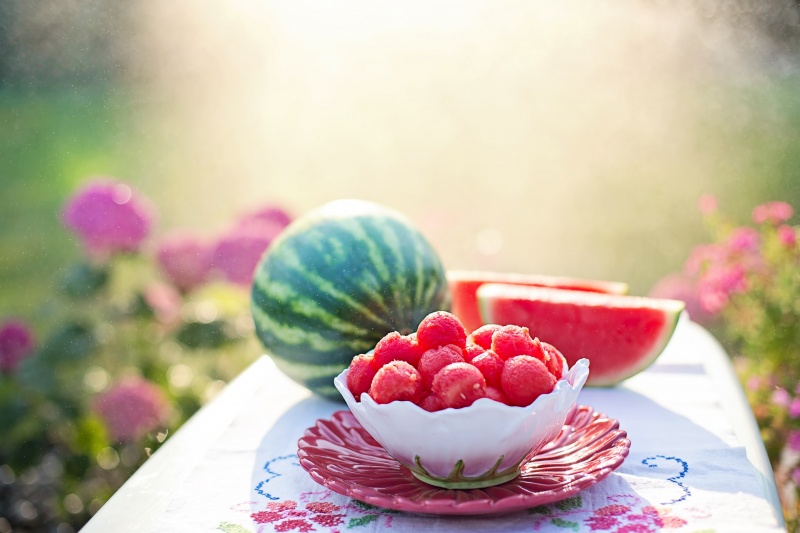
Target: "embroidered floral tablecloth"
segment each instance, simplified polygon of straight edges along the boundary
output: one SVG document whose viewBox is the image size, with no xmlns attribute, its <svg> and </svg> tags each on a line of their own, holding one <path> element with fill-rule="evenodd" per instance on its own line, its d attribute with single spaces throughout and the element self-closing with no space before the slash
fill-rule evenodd
<svg viewBox="0 0 800 533">
<path fill-rule="evenodd" d="M 314 482 L 297 462 L 297 440 L 317 419 L 329 417 L 344 406 L 314 397 L 285 378 L 271 365 L 256 393 L 172 493 L 164 511 L 150 524 L 152 532 L 315 532 L 428 531 L 439 532 L 583 531 L 629 533 L 664 531 L 686 532 L 783 531 L 782 522 L 774 510 L 774 489 L 768 476 L 753 465 L 753 448 L 745 449 L 735 418 L 748 419 L 749 413 L 732 413 L 720 395 L 730 393 L 720 388 L 714 365 L 707 361 L 708 350 L 720 349 L 701 327 L 684 320 L 664 354 L 651 368 L 618 387 L 606 389 L 584 389 L 578 401 L 619 420 L 632 442 L 631 453 L 620 468 L 603 481 L 560 502 L 508 514 L 473 517 L 445 517 L 411 514 L 379 508 L 337 494 Z"/>
</svg>

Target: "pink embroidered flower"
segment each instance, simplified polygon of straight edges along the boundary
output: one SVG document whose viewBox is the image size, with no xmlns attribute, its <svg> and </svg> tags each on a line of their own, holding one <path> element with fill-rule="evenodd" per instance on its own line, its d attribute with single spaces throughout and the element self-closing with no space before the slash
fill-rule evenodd
<svg viewBox="0 0 800 533">
<path fill-rule="evenodd" d="M 249 286 L 252 282 L 255 269 L 262 255 L 272 241 L 274 235 L 260 231 L 258 226 L 236 227 L 220 239 L 215 246 L 212 257 L 212 263 L 214 268 L 222 273 L 225 279 L 243 286 Z"/>
<path fill-rule="evenodd" d="M 175 232 L 164 237 L 159 243 L 156 254 L 158 263 L 165 276 L 178 288 L 184 290 L 190 290 L 207 282 L 211 275 L 213 246 L 198 236 L 183 232 Z"/>
<path fill-rule="evenodd" d="M 797 237 L 796 232 L 794 228 L 788 225 L 781 225 L 777 230 L 778 239 L 785 247 L 790 248 L 795 248 L 797 241 Z"/>
<path fill-rule="evenodd" d="M 333 527 L 344 524 L 345 514 L 335 514 L 342 508 L 334 504 L 327 502 L 311 502 L 306 504 L 305 509 L 298 509 L 297 502 L 290 500 L 285 501 L 267 502 L 265 510 L 252 513 L 251 517 L 256 523 L 261 524 L 272 523 L 275 531 L 314 531 L 314 523 L 327 527 Z"/>
<path fill-rule="evenodd" d="M 88 183 L 77 191 L 67 202 L 62 214 L 62 220 L 65 226 L 76 234 L 90 253 L 101 256 L 120 251 L 136 251 L 150 232 L 153 216 L 153 210 L 148 200 L 140 196 L 126 183 L 108 180 L 97 180 Z"/>
<path fill-rule="evenodd" d="M 9 373 L 13 372 L 21 361 L 32 354 L 35 344 L 33 333 L 25 323 L 19 320 L 11 319 L 0 325 L 0 372 Z"/>
<path fill-rule="evenodd" d="M 767 222 L 774 224 L 779 224 L 788 220 L 793 216 L 793 209 L 791 205 L 785 202 L 770 202 L 757 206 L 753 209 L 752 216 L 753 221 L 759 224 Z"/>
<path fill-rule="evenodd" d="M 728 238 L 726 243 L 729 249 L 734 252 L 754 252 L 758 250 L 760 245 L 760 235 L 755 229 L 748 227 L 740 227 L 733 230 Z"/>
<path fill-rule="evenodd" d="M 708 215 L 713 213 L 717 211 L 718 206 L 718 202 L 715 196 L 708 194 L 704 194 L 699 198 L 698 205 L 699 210 L 703 215 Z"/>
<path fill-rule="evenodd" d="M 97 396 L 92 404 L 93 411 L 98 414 L 105 424 L 111 439 L 117 442 L 130 442 L 138 439 L 162 425 L 168 418 L 169 406 L 166 398 L 162 391 L 153 383 L 138 377 L 130 377 L 121 381 L 106 392 Z"/>
<path fill-rule="evenodd" d="M 658 281 L 649 292 L 649 297 L 672 299 L 683 301 L 686 305 L 686 310 L 689 315 L 694 321 L 702 324 L 710 322 L 713 318 L 713 315 L 705 310 L 701 305 L 698 293 L 691 279 L 682 274 L 671 274 Z"/>
</svg>

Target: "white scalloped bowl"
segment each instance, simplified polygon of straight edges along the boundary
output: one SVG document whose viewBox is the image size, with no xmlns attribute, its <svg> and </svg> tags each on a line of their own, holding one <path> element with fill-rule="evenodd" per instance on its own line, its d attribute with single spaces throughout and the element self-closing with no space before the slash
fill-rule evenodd
<svg viewBox="0 0 800 533">
<path fill-rule="evenodd" d="M 386 404 L 378 404 L 365 392 L 359 403 L 346 387 L 347 368 L 333 380 L 358 422 L 394 458 L 409 469 L 418 479 L 433 485 L 446 488 L 475 488 L 486 487 L 506 482 L 518 475 L 522 464 L 559 433 L 589 374 L 589 360 L 581 359 L 556 384 L 553 392 L 539 396 L 533 403 L 525 407 L 510 406 L 484 398 L 465 408 L 429 412 L 408 401 L 397 401 Z"/>
</svg>

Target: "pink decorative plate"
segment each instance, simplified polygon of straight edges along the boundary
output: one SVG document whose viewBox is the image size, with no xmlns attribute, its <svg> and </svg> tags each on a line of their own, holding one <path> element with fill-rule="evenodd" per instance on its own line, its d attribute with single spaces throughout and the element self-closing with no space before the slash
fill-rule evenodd
<svg viewBox="0 0 800 533">
<path fill-rule="evenodd" d="M 364 430 L 349 411 L 338 411 L 328 420 L 318 420 L 298 442 L 298 455 L 301 466 L 319 483 L 338 493 L 376 506 L 408 512 L 448 515 L 476 515 L 516 511 L 562 500 L 603 479 L 619 466 L 628 454 L 630 442 L 625 431 L 619 429 L 619 423 L 587 406 L 578 406 L 570 412 L 560 434 L 523 465 L 520 476 L 506 483 L 482 489 L 458 490 L 442 489 L 424 483 L 413 476 L 410 471 L 395 460 Z"/>
</svg>

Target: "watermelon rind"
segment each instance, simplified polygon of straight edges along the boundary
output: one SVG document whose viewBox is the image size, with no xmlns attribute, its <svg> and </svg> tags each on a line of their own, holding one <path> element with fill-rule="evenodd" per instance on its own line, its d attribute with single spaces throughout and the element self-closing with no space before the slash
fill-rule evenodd
<svg viewBox="0 0 800 533">
<path fill-rule="evenodd" d="M 278 367 L 291 378 L 320 395 L 337 400 L 342 398 L 333 386 L 333 378 L 347 367 L 354 356 L 369 351 L 383 336 L 392 331 L 411 333 L 430 312 L 450 309 L 450 295 L 443 266 L 434 249 L 421 233 L 401 214 L 377 204 L 356 200 L 339 200 L 313 211 L 288 226 L 266 251 L 255 271 L 251 305 L 257 336 Z"/>
<path fill-rule="evenodd" d="M 635 359 L 627 361 L 593 361 L 587 386 L 601 387 L 615 385 L 649 367 L 665 349 L 674 332 L 685 305 L 683 301 L 635 296 L 607 294 L 548 288 L 517 286 L 502 284 L 485 284 L 478 289 L 477 296 L 483 320 L 487 323 L 502 323 L 512 312 L 504 314 L 496 307 L 501 304 L 513 308 L 516 302 L 538 301 L 556 305 L 562 304 L 575 305 L 577 309 L 586 308 L 604 309 L 613 314 L 617 310 L 633 310 L 640 309 L 659 314 L 664 323 L 655 338 L 642 340 L 649 340 L 649 348 L 641 351 Z M 586 332 L 581 330 L 580 310 L 576 310 L 563 324 L 564 335 L 568 334 L 573 338 Z M 528 316 L 524 322 L 516 325 L 528 327 L 532 336 L 538 336 L 535 318 Z M 571 365 L 578 358 L 586 357 L 592 362 L 592 353 L 570 353 L 565 351 L 564 353 Z M 557 339 L 543 337 L 541 340 L 554 343 L 559 349 Z M 616 370 L 608 368 L 609 364 L 613 367 L 616 362 Z"/>
</svg>

